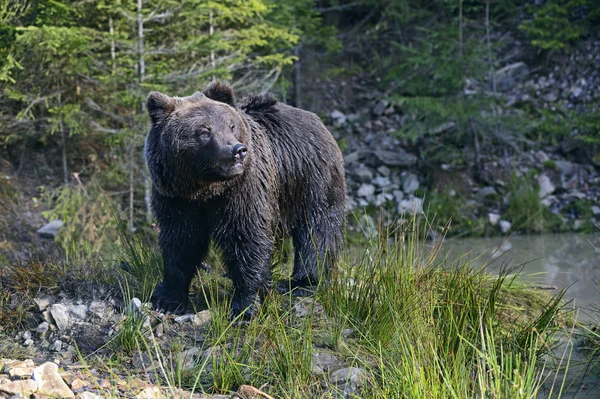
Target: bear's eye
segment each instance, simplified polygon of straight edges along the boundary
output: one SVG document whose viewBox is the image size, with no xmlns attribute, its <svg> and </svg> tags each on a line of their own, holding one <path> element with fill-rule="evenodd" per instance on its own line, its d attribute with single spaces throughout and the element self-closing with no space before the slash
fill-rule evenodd
<svg viewBox="0 0 600 399">
<path fill-rule="evenodd" d="M 208 129 L 202 129 L 196 134 L 202 138 L 209 138 L 211 133 L 210 132 Z"/>
</svg>

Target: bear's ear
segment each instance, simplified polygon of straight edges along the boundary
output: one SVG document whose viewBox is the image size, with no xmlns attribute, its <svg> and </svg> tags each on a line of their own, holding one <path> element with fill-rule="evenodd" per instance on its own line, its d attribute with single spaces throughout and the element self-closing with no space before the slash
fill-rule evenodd
<svg viewBox="0 0 600 399">
<path fill-rule="evenodd" d="M 227 84 L 216 81 L 209 84 L 203 92 L 204 95 L 212 100 L 224 103 L 234 107 L 235 103 L 233 89 Z"/>
<path fill-rule="evenodd" d="M 159 92 L 154 91 L 149 94 L 147 101 L 147 109 L 153 123 L 159 122 L 168 116 L 174 110 L 175 106 L 175 100 L 172 98 Z"/>
</svg>

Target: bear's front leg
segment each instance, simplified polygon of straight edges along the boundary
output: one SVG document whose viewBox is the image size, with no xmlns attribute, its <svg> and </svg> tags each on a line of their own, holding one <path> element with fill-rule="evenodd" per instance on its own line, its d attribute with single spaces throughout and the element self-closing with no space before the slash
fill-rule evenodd
<svg viewBox="0 0 600 399">
<path fill-rule="evenodd" d="M 258 311 L 258 307 L 266 292 L 270 289 L 272 284 L 271 267 L 271 258 L 273 250 L 273 239 L 254 231 L 254 234 L 232 234 L 231 237 L 237 237 L 233 241 L 217 242 L 223 251 L 224 259 L 234 286 L 234 290 L 232 302 L 232 317 L 236 317 L 241 314 L 243 319 L 248 320 Z"/>
<path fill-rule="evenodd" d="M 159 241 L 163 253 L 164 271 L 164 281 L 158 284 L 152 297 L 152 302 L 155 308 L 164 311 L 176 313 L 183 313 L 188 303 L 188 296 L 190 283 L 196 272 L 198 266 L 203 259 L 207 252 L 209 242 L 208 238 L 204 240 L 182 240 L 180 236 L 176 240 L 173 234 L 169 235 L 167 230 L 161 230 Z"/>
</svg>

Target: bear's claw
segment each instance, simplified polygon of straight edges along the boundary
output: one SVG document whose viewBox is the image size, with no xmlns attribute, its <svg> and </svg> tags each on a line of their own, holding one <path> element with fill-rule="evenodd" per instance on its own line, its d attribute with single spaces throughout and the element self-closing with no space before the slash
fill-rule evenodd
<svg viewBox="0 0 600 399">
<path fill-rule="evenodd" d="M 163 282 L 158 284 L 153 294 L 151 299 L 154 309 L 158 311 L 169 312 L 169 313 L 178 314 L 184 313 L 187 306 L 187 297 L 183 298 L 178 294 L 173 293 Z"/>
</svg>

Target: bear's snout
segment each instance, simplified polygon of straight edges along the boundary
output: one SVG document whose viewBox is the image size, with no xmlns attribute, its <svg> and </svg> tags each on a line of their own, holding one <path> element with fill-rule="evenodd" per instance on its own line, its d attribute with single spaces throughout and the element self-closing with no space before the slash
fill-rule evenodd
<svg viewBox="0 0 600 399">
<path fill-rule="evenodd" d="M 247 153 L 247 149 L 245 145 L 238 143 L 232 147 L 232 152 L 236 160 L 237 161 L 242 162 L 245 157 Z"/>
</svg>

